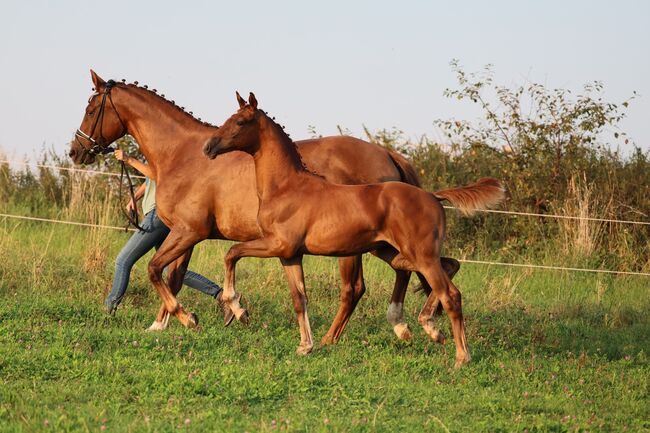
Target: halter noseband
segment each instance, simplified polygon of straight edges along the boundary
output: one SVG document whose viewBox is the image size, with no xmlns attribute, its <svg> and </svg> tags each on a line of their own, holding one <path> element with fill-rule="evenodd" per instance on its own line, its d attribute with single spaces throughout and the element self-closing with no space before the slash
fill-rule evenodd
<svg viewBox="0 0 650 433">
<path fill-rule="evenodd" d="M 93 124 L 90 134 L 87 134 L 79 129 L 76 130 L 75 135 L 75 139 L 89 154 L 94 155 L 109 153 L 113 151 L 113 149 L 106 147 L 111 143 L 107 143 L 103 135 L 103 122 L 107 98 L 108 99 L 123 129 L 123 133 L 120 135 L 125 135 L 128 131 L 112 100 L 111 90 L 117 83 L 113 80 L 108 80 L 105 84 L 104 90 L 102 94 L 102 99 L 98 114 Z M 92 137 L 94 134 L 99 123 L 99 136 L 97 140 Z M 89 146 L 83 145 L 79 138 L 86 140 L 91 145 Z M 96 92 L 93 96 L 99 95 Z"/>
</svg>

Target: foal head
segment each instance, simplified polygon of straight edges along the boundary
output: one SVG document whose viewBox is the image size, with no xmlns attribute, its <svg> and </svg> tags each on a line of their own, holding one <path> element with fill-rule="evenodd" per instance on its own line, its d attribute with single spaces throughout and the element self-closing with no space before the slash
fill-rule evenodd
<svg viewBox="0 0 650 433">
<path fill-rule="evenodd" d="M 257 101 L 253 93 L 250 93 L 248 103 L 237 92 L 236 94 L 240 109 L 229 118 L 205 144 L 203 148 L 204 153 L 208 158 L 213 159 L 220 154 L 235 150 L 240 150 L 252 154 L 256 152 L 259 147 L 259 130 L 260 126 L 259 119 L 262 114 L 257 108 Z"/>
<path fill-rule="evenodd" d="M 91 70 L 91 75 L 95 90 L 89 99 L 82 122 L 71 144 L 69 155 L 75 164 L 86 164 L 93 163 L 97 154 L 103 153 L 111 143 L 127 133 L 126 127 L 119 115 L 112 100 L 111 90 L 119 84 L 111 80 L 106 82 Z"/>
</svg>

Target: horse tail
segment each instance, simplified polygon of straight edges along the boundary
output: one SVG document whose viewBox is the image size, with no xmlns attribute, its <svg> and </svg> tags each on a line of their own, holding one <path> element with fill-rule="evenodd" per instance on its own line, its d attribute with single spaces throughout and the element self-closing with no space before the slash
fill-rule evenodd
<svg viewBox="0 0 650 433">
<path fill-rule="evenodd" d="M 421 185 L 419 178 L 413 166 L 410 161 L 403 156 L 397 152 L 389 149 L 387 149 L 388 154 L 392 161 L 396 167 L 400 174 L 400 181 L 414 186 L 420 187 Z"/>
<path fill-rule="evenodd" d="M 504 200 L 505 196 L 505 190 L 499 180 L 492 178 L 482 178 L 476 182 L 462 187 L 452 188 L 432 193 L 438 200 L 447 200 L 456 208 L 466 215 L 472 215 L 477 209 L 486 209 L 495 206 Z"/>
</svg>

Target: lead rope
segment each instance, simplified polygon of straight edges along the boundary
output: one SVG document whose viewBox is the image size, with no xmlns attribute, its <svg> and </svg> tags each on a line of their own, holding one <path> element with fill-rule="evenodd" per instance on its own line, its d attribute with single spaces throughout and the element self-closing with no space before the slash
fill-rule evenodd
<svg viewBox="0 0 650 433">
<path fill-rule="evenodd" d="M 119 192 L 119 197 L 123 196 L 122 195 L 123 178 L 126 173 L 127 182 L 128 182 L 131 201 L 136 205 L 136 200 L 134 194 L 134 190 L 132 181 L 129 174 L 128 170 L 124 161 L 120 161 L 121 165 L 120 183 Z M 126 212 L 123 208 L 123 212 L 128 220 L 124 231 L 128 231 L 129 226 L 132 225 L 136 228 L 141 231 L 146 231 L 139 224 L 138 218 L 138 214 L 137 209 L 133 209 L 129 212 Z"/>
</svg>

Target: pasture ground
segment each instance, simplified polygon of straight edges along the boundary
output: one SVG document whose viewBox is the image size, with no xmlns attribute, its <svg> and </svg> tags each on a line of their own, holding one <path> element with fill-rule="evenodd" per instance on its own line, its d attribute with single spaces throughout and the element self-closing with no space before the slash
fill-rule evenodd
<svg viewBox="0 0 650 433">
<path fill-rule="evenodd" d="M 180 294 L 181 302 L 200 316 L 201 331 L 184 330 L 175 320 L 166 332 L 146 333 L 160 302 L 146 279 L 146 259 L 134 269 L 129 292 L 115 317 L 106 317 L 101 304 L 110 286 L 113 259 L 128 235 L 59 226 L 3 221 L 0 230 L 0 431 L 174 431 L 272 432 L 277 431 L 387 432 L 650 431 L 650 279 L 641 277 L 621 277 L 463 265 L 455 279 L 464 296 L 464 308 L 473 363 L 458 371 L 453 369 L 454 344 L 440 346 L 428 341 L 415 318 L 425 298 L 409 291 L 406 304 L 407 319 L 416 337 L 409 344 L 396 340 L 384 316 L 394 281 L 390 269 L 373 257 L 365 259 L 368 290 L 338 345 L 316 350 L 306 358 L 295 355 L 299 332 L 281 269 L 276 260 L 243 259 L 239 267 L 238 289 L 244 294 L 253 320 L 248 329 L 236 323 L 226 330 L 213 300 L 186 288 Z M 311 322 L 317 342 L 327 330 L 338 304 L 338 272 L 335 259 L 307 258 L 306 267 Z M 207 242 L 196 248 L 191 268 L 221 282 L 225 242 Z M 450 337 L 449 321 L 443 316 L 440 325 Z"/>
</svg>

